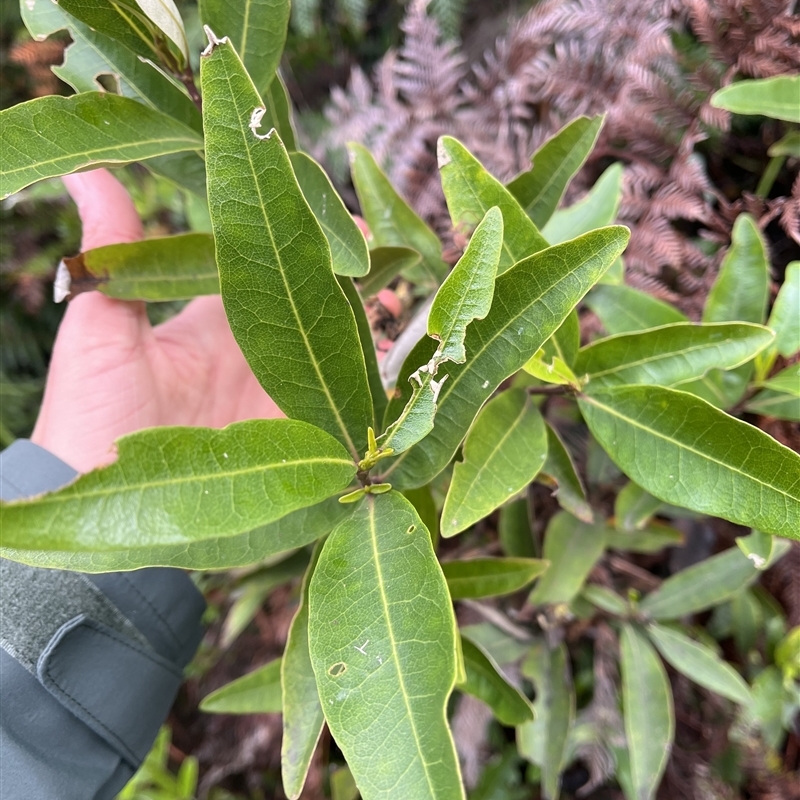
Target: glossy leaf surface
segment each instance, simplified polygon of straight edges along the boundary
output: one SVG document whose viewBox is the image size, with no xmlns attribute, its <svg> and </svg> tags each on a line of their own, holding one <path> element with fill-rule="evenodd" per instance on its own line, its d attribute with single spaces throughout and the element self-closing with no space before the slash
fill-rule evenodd
<svg viewBox="0 0 800 800">
<path fill-rule="evenodd" d="M 136 0 L 136 3 L 146 15 L 168 39 L 172 41 L 178 48 L 187 62 L 189 58 L 188 45 L 183 21 L 174 0 Z"/>
<path fill-rule="evenodd" d="M 454 227 L 458 230 L 469 231 L 475 227 L 492 207 L 498 207 L 502 213 L 504 226 L 503 245 L 497 271 L 499 276 L 516 263 L 546 248 L 548 243 L 511 193 L 481 165 L 479 161 L 457 140 L 448 136 L 440 137 L 438 145 L 438 158 L 442 185 Z"/>
<path fill-rule="evenodd" d="M 529 558 L 475 558 L 455 561 L 445 561 L 441 565 L 452 599 L 477 598 L 498 596 L 511 593 L 525 587 L 549 567 L 546 561 Z"/>
<path fill-rule="evenodd" d="M 602 115 L 591 118 L 583 116 L 575 119 L 565 126 L 543 144 L 531 157 L 532 168 L 520 174 L 509 183 L 507 188 L 525 210 L 539 229 L 550 219 L 557 207 L 570 181 L 581 168 L 594 146 L 603 123 Z"/>
<path fill-rule="evenodd" d="M 592 392 L 595 388 L 627 384 L 672 386 L 702 377 L 712 368 L 731 369 L 751 360 L 772 342 L 774 336 L 768 329 L 758 325 L 724 323 L 699 325 L 687 322 L 674 324 L 645 331 L 618 335 L 596 341 L 580 350 L 575 363 L 575 373 L 580 376 L 589 375 L 586 392 Z"/>
<path fill-rule="evenodd" d="M 329 246 L 295 179 L 287 151 L 276 134 L 264 139 L 251 126 L 254 110 L 261 107 L 260 98 L 230 43 L 222 42 L 201 59 L 210 207 L 223 300 L 234 336 L 262 386 L 288 416 L 304 419 L 336 436 L 356 458 L 365 450 L 367 430 L 373 415 L 366 371 L 353 313 L 332 272 Z"/>
<path fill-rule="evenodd" d="M 552 518 L 545 532 L 543 556 L 550 565 L 531 593 L 529 602 L 534 605 L 538 605 L 570 602 L 580 591 L 586 578 L 603 552 L 606 545 L 606 528 L 600 524 L 588 524 L 581 522 L 565 512 L 561 512 Z"/>
<path fill-rule="evenodd" d="M 465 365 L 447 364 L 448 377 L 439 396 L 437 423 L 434 431 L 414 448 L 394 460 L 385 472 L 394 485 L 406 488 L 427 483 L 446 466 L 484 402 L 492 395 L 501 382 L 519 370 L 561 324 L 575 305 L 610 265 L 627 243 L 628 233 L 624 228 L 610 228 L 594 232 L 560 246 L 550 248 L 520 262 L 497 279 L 492 308 L 486 318 L 472 323 L 468 329 L 465 343 L 467 361 Z M 389 409 L 402 408 L 410 393 L 405 383 L 413 370 L 429 361 L 435 349 L 433 341 L 423 339 L 407 357 L 398 381 L 403 396 L 390 402 Z"/>
<path fill-rule="evenodd" d="M 484 650 L 467 638 L 462 638 L 461 642 L 466 672 L 466 682 L 457 685 L 458 689 L 479 699 L 489 706 L 500 723 L 509 726 L 521 725 L 533 719 L 533 711 L 530 703 L 521 691 L 509 683 L 498 666 Z"/>
<path fill-rule="evenodd" d="M 547 432 L 541 415 L 529 395 L 523 389 L 511 389 L 502 393 L 492 400 L 482 409 L 469 432 L 464 444 L 462 461 L 455 464 L 453 476 L 442 513 L 441 532 L 446 537 L 459 533 L 485 517 L 530 483 L 542 467 L 547 455 Z"/>
<path fill-rule="evenodd" d="M 585 490 L 569 453 L 558 434 L 552 426 L 547 423 L 547 457 L 538 480 L 555 487 L 554 493 L 561 507 L 585 523 L 593 523 L 594 515 L 592 509 L 586 498 Z"/>
<path fill-rule="evenodd" d="M 469 243 L 463 255 L 437 292 L 428 317 L 428 335 L 439 342 L 436 358 L 441 361 L 447 360 L 459 363 L 466 362 L 464 343 L 467 327 L 473 320 L 485 318 L 491 308 L 496 273 L 503 239 L 503 218 L 499 208 L 493 207 L 487 213 L 472 235 Z"/>
<path fill-rule="evenodd" d="M 330 436 L 308 424 L 289 420 L 253 420 L 232 425 L 222 430 L 178 427 L 148 429 L 118 440 L 119 459 L 111 465 L 86 474 L 59 491 L 0 506 L 3 547 L 42 551 L 97 552 L 179 545 L 241 533 L 273 521 L 297 509 L 310 506 L 344 489 L 354 477 L 355 467 L 344 449 Z"/>
<path fill-rule="evenodd" d="M 687 318 L 671 305 L 629 286 L 603 284 L 595 287 L 586 297 L 585 303 L 598 317 L 609 335 L 628 333 L 644 330 L 674 323 L 687 322 Z"/>
<path fill-rule="evenodd" d="M 718 108 L 723 108 L 737 114 L 753 114 L 762 115 L 791 122 L 800 122 L 800 76 L 782 75 L 770 78 L 738 81 L 717 91 L 711 98 L 711 104 Z"/>
<path fill-rule="evenodd" d="M 744 705 L 752 703 L 752 697 L 749 687 L 736 670 L 722 659 L 711 649 L 672 628 L 653 623 L 647 627 L 647 633 L 664 659 L 676 670 L 694 682 L 712 691 L 737 703 Z"/>
<path fill-rule="evenodd" d="M 650 800 L 654 797 L 670 755 L 675 731 L 674 709 L 671 689 L 666 672 L 657 654 L 647 639 L 637 628 L 627 624 L 623 626 L 620 643 L 623 710 L 625 732 L 630 756 L 631 777 L 636 800 Z"/>
<path fill-rule="evenodd" d="M 721 517 L 777 535 L 800 537 L 800 457 L 761 431 L 720 411 L 704 401 L 686 393 L 659 387 L 621 386 L 597 391 L 578 400 L 581 410 L 592 433 L 623 472 L 650 493 L 664 501 L 702 513 Z"/>
<path fill-rule="evenodd" d="M 214 254 L 213 237 L 207 234 L 192 233 L 95 248 L 63 261 L 69 280 L 69 299 L 83 292 L 95 290 L 114 298 L 128 300 L 162 301 L 188 299 L 198 295 L 219 294 L 219 279 Z"/>
<path fill-rule="evenodd" d="M 421 264 L 408 270 L 406 274 L 409 280 L 426 282 L 432 286 L 437 286 L 448 270 L 441 258 L 441 245 L 437 236 L 417 215 L 393 187 L 368 150 L 357 144 L 351 144 L 349 148 L 351 163 L 351 173 L 363 216 L 368 225 L 372 238 L 371 245 L 375 247 L 406 247 L 417 251 L 421 257 Z"/>
<path fill-rule="evenodd" d="M 264 94 L 272 81 L 279 64 L 287 34 L 290 6 L 289 0 L 238 0 L 234 3 L 227 0 L 200 0 L 200 14 L 203 24 L 208 25 L 220 37 L 229 37 L 259 92 Z"/>
<path fill-rule="evenodd" d="M 321 227 L 330 246 L 333 271 L 338 275 L 354 277 L 361 277 L 369 273 L 370 263 L 366 240 L 321 166 L 311 158 L 303 153 L 291 153 L 290 160 L 296 177 L 305 198 Z"/>
<path fill-rule="evenodd" d="M 290 627 L 282 661 L 281 672 L 283 727 L 281 754 L 281 772 L 283 787 L 289 800 L 296 800 L 301 794 L 312 758 L 324 724 L 324 718 L 310 657 L 308 632 L 309 612 L 309 602 L 308 597 L 310 580 L 318 560 L 322 545 L 318 543 L 304 577 L 300 602 Z"/>
<path fill-rule="evenodd" d="M 447 587 L 432 548 L 430 535 L 411 505 L 397 492 L 366 496 L 350 518 L 338 526 L 328 538 L 311 581 L 309 625 L 310 653 L 324 712 L 331 731 L 348 762 L 364 799 L 394 798 L 402 781 L 403 793 L 413 798 L 445 800 L 463 797 L 457 758 L 444 711 L 456 677 L 456 636 L 455 621 Z"/>
<path fill-rule="evenodd" d="M 199 710 L 209 713 L 242 714 L 281 712 L 281 659 L 276 659 L 209 694 L 200 703 Z"/>
<path fill-rule="evenodd" d="M 129 98 L 101 92 L 87 92 L 69 97 L 51 96 L 38 98 L 0 111 L 0 147 L 3 153 L 3 163 L 0 169 L 0 200 L 43 178 L 65 175 L 95 164 L 120 164 L 201 147 L 202 139 L 198 133 L 165 115 Z"/>
</svg>

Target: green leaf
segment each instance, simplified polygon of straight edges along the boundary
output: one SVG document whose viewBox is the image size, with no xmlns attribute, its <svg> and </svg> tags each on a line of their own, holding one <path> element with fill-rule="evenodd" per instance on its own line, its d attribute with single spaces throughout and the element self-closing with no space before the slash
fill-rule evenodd
<svg viewBox="0 0 800 800">
<path fill-rule="evenodd" d="M 764 388 L 746 403 L 745 409 L 750 412 L 796 422 L 800 421 L 800 365 L 794 364 L 762 384 Z"/>
<path fill-rule="evenodd" d="M 510 557 L 531 558 L 537 555 L 530 526 L 528 503 L 525 498 L 507 503 L 500 511 L 498 530 L 499 539 L 505 554 Z"/>
<path fill-rule="evenodd" d="M 736 542 L 740 549 L 744 554 L 753 564 L 757 569 L 762 570 L 766 569 L 768 565 L 772 563 L 776 541 L 774 537 L 759 531 L 753 530 L 749 536 L 743 537 L 737 537 Z"/>
<path fill-rule="evenodd" d="M 742 705 L 751 704 L 753 699 L 748 685 L 733 668 L 708 647 L 671 628 L 652 623 L 645 629 L 661 655 L 674 669 L 705 688 Z"/>
<path fill-rule="evenodd" d="M 242 714 L 269 713 L 279 713 L 281 709 L 281 667 L 282 659 L 278 658 L 259 668 L 231 682 L 206 696 L 200 703 L 199 709 L 207 713 Z"/>
<path fill-rule="evenodd" d="M 524 365 L 523 369 L 532 376 L 546 383 L 561 385 L 568 385 L 578 388 L 582 385 L 577 377 L 564 360 L 557 356 L 547 356 L 543 347 Z"/>
<path fill-rule="evenodd" d="M 800 315 L 798 311 L 800 307 L 800 261 L 794 261 L 787 265 L 784 280 L 775 301 L 767 325 L 777 334 L 773 346 L 776 352 L 788 359 L 800 350 Z"/>
<path fill-rule="evenodd" d="M 595 229 L 609 225 L 614 222 L 621 201 L 623 166 L 619 163 L 614 163 L 602 174 L 588 194 L 581 200 L 568 208 L 556 211 L 542 231 L 542 235 L 552 244 L 564 242 Z"/>
<path fill-rule="evenodd" d="M 547 424 L 547 458 L 538 479 L 555 490 L 554 494 L 560 506 L 583 522 L 591 524 L 594 520 L 593 511 L 586 498 L 585 490 L 569 453 L 557 432 L 551 425 Z"/>
<path fill-rule="evenodd" d="M 448 364 L 449 377 L 439 394 L 437 422 L 434 431 L 415 447 L 393 460 L 384 474 L 398 487 L 409 488 L 427 483 L 447 465 L 481 407 L 503 381 L 518 371 L 562 323 L 572 309 L 623 249 L 628 239 L 628 230 L 618 227 L 594 232 L 562 245 L 550 248 L 520 262 L 497 279 L 492 308 L 486 318 L 472 323 L 468 329 L 465 344 L 468 361 L 464 365 Z M 404 406 L 409 394 L 407 380 L 413 370 L 429 361 L 435 349 L 431 340 L 425 338 L 409 353 L 398 380 L 402 395 L 390 402 L 388 414 Z"/>
<path fill-rule="evenodd" d="M 509 726 L 520 725 L 533 720 L 534 716 L 530 702 L 521 691 L 509 683 L 498 666 L 485 651 L 467 638 L 462 638 L 461 642 L 466 670 L 466 682 L 457 685 L 458 689 L 479 699 L 489 706 L 500 723 Z"/>
<path fill-rule="evenodd" d="M 0 200 L 41 179 L 69 174 L 93 165 L 119 164 L 201 147 L 202 140 L 199 134 L 167 116 L 128 98 L 106 93 L 88 92 L 69 97 L 51 96 L 38 98 L 0 111 L 0 149 L 3 153 L 3 163 L 0 169 Z"/>
<path fill-rule="evenodd" d="M 262 91 L 262 97 L 266 109 L 261 128 L 268 130 L 272 127 L 276 129 L 281 139 L 290 152 L 297 151 L 296 136 L 293 118 L 291 99 L 280 73 L 275 74 L 268 87 Z"/>
<path fill-rule="evenodd" d="M 543 557 L 551 564 L 531 593 L 529 602 L 533 605 L 568 603 L 579 593 L 587 577 L 596 563 L 602 555 L 606 545 L 606 527 L 601 524 L 588 524 L 581 522 L 565 512 L 559 512 L 551 520 L 546 529 L 544 542 Z"/>
<path fill-rule="evenodd" d="M 354 775 L 364 800 L 394 799 L 401 784 L 403 794 L 416 800 L 463 798 L 458 762 L 444 711 L 456 677 L 456 627 L 448 590 L 431 545 L 430 535 L 410 503 L 395 491 L 377 495 L 367 495 L 351 518 L 337 526 L 325 544 L 310 585 L 309 637 L 311 658 L 326 720 Z"/>
<path fill-rule="evenodd" d="M 499 207 L 503 217 L 503 245 L 497 270 L 499 276 L 516 263 L 548 247 L 548 243 L 511 193 L 481 165 L 479 161 L 457 140 L 447 135 L 439 139 L 437 152 L 443 189 L 454 227 L 458 230 L 469 232 L 478 224 L 492 207 Z"/>
<path fill-rule="evenodd" d="M 553 357 L 557 356 L 569 367 L 573 367 L 580 345 L 580 324 L 577 312 L 575 309 L 567 316 L 562 324 L 544 344 L 542 349 L 551 362 Z"/>
<path fill-rule="evenodd" d="M 547 455 L 547 432 L 542 417 L 529 395 L 522 389 L 509 389 L 490 401 L 481 411 L 467 435 L 463 450 L 464 460 L 455 464 L 453 476 L 442 513 L 441 532 L 446 537 L 455 535 L 482 519 L 528 485 L 543 466 Z"/>
<path fill-rule="evenodd" d="M 800 538 L 800 457 L 761 431 L 720 411 L 704 401 L 686 393 L 654 386 L 620 386 L 597 391 L 579 398 L 580 409 L 593 435 L 623 472 L 647 491 L 665 502 L 760 529 L 772 534 Z"/>
<path fill-rule="evenodd" d="M 284 791 L 290 800 L 296 800 L 300 797 L 312 758 L 324 724 L 324 718 L 310 656 L 308 632 L 309 616 L 309 586 L 322 546 L 318 543 L 304 577 L 300 602 L 290 627 L 282 661 L 281 674 L 283 722 L 283 733 L 281 753 L 281 772 Z"/>
<path fill-rule="evenodd" d="M 477 319 L 484 319 L 491 308 L 495 279 L 503 238 L 503 218 L 499 208 L 493 207 L 488 211 L 474 232 L 463 255 L 437 292 L 429 313 L 427 329 L 428 335 L 440 343 L 435 357 L 439 362 L 447 360 L 463 364 L 466 360 L 464 341 L 468 324 Z"/>
<path fill-rule="evenodd" d="M 0 549 L 1 556 L 33 566 L 64 569 L 92 573 L 139 569 L 143 567 L 158 566 L 197 570 L 219 570 L 255 564 L 266 558 L 304 546 L 326 534 L 351 512 L 350 508 L 338 502 L 336 496 L 322 502 L 293 512 L 272 523 L 232 536 L 211 537 L 186 543 L 139 547 L 122 544 L 115 550 L 70 552 L 61 550 L 42 550 Z"/>
<path fill-rule="evenodd" d="M 430 485 L 416 489 L 407 490 L 403 492 L 404 497 L 411 502 L 424 524 L 431 534 L 433 544 L 435 550 L 439 535 L 439 515 Z"/>
<path fill-rule="evenodd" d="M 357 800 L 360 796 L 352 772 L 345 766 L 337 769 L 332 773 L 330 780 L 331 796 L 331 800 Z M 295 3 L 293 8 L 297 6 Z"/>
<path fill-rule="evenodd" d="M 768 150 L 768 155 L 772 158 L 787 156 L 794 158 L 800 158 L 800 131 L 789 131 L 786 135 L 772 145 Z"/>
<path fill-rule="evenodd" d="M 512 593 L 526 586 L 543 573 L 548 567 L 548 562 L 530 558 L 476 558 L 463 560 L 442 562 L 441 567 L 453 600 L 499 596 Z"/>
<path fill-rule="evenodd" d="M 634 482 L 630 480 L 617 496 L 614 507 L 615 525 L 618 531 L 629 533 L 642 529 L 662 505 L 661 501 L 648 493 Z"/>
<path fill-rule="evenodd" d="M 672 306 L 632 287 L 621 285 L 602 284 L 595 287 L 586 297 L 585 304 L 597 315 L 608 334 L 613 335 L 634 332 L 680 322 L 688 322 L 687 318 L 679 311 Z"/>
<path fill-rule="evenodd" d="M 136 3 L 152 22 L 178 47 L 187 63 L 189 59 L 188 43 L 182 18 L 174 0 L 136 0 Z"/>
<path fill-rule="evenodd" d="M 598 585 L 587 585 L 582 589 L 581 596 L 597 607 L 609 613 L 620 617 L 624 617 L 628 615 L 630 611 L 629 604 L 625 599 L 609 588 Z"/>
<path fill-rule="evenodd" d="M 783 75 L 771 78 L 740 81 L 718 90 L 711 98 L 711 105 L 739 114 L 761 115 L 792 122 L 800 122 L 800 76 Z"/>
<path fill-rule="evenodd" d="M 265 92 L 272 81 L 279 64 L 287 34 L 290 6 L 289 0 L 240 0 L 234 3 L 227 0 L 200 0 L 200 14 L 203 24 L 208 25 L 219 37 L 229 37 L 260 94 Z"/>
<path fill-rule="evenodd" d="M 119 459 L 109 466 L 87 473 L 61 490 L 29 499 L 0 505 L 1 547 L 43 551 L 98 552 L 180 545 L 239 534 L 278 519 L 295 510 L 318 502 L 344 489 L 355 475 L 355 466 L 335 439 L 305 423 L 283 419 L 240 422 L 221 430 L 181 427 L 148 429 L 118 440 Z"/>
<path fill-rule="evenodd" d="M 287 152 L 276 134 L 263 139 L 250 124 L 259 120 L 252 115 L 262 102 L 231 45 L 225 42 L 215 45 L 201 60 L 209 189 L 209 199 L 223 299 L 232 331 L 261 385 L 288 416 L 301 418 L 335 435 L 356 458 L 365 449 L 367 428 L 373 420 L 367 375 L 353 312 L 332 272 L 330 248 L 295 179 Z"/>
<path fill-rule="evenodd" d="M 542 773 L 542 792 L 546 800 L 556 800 L 560 792 L 561 774 L 566 762 L 568 735 L 574 722 L 576 701 L 567 648 L 562 642 L 551 651 L 543 640 L 537 640 L 530 650 L 522 665 L 522 674 L 533 682 L 536 693 L 534 708 L 535 719 L 517 728 L 517 742 L 520 755 L 541 767 Z"/>
<path fill-rule="evenodd" d="M 543 144 L 531 157 L 532 169 L 520 174 L 509 183 L 507 187 L 539 229 L 546 224 L 556 209 L 569 183 L 581 168 L 594 147 L 604 120 L 602 116 L 589 117 L 581 116 L 569 123 Z"/>
<path fill-rule="evenodd" d="M 513 637 L 489 623 L 480 623 L 461 627 L 461 638 L 468 638 L 479 646 L 493 658 L 497 663 L 502 665 L 517 662 L 528 649 L 527 640 L 523 641 Z"/>
<path fill-rule="evenodd" d="M 367 317 L 361 296 L 352 279 L 341 276 L 338 281 L 353 311 L 355 317 L 359 339 L 365 363 L 374 412 L 374 420 L 373 427 L 378 430 L 378 425 L 383 419 L 388 402 L 388 396 L 381 379 L 375 346 L 369 321 Z"/>
<path fill-rule="evenodd" d="M 683 533 L 667 525 L 651 523 L 642 529 L 625 532 L 609 528 L 607 532 L 607 547 L 630 552 L 647 553 L 656 553 L 667 547 L 680 546 L 684 541 Z"/>
<path fill-rule="evenodd" d="M 160 57 L 154 45 L 154 35 L 157 29 L 147 18 L 135 0 L 59 0 L 58 4 L 65 11 L 79 20 L 90 28 L 117 41 L 138 55 L 147 58 Z"/>
<path fill-rule="evenodd" d="M 290 160 L 296 177 L 304 196 L 322 229 L 330 246 L 333 270 L 337 275 L 356 277 L 361 277 L 367 274 L 370 268 L 369 255 L 365 238 L 361 232 L 321 166 L 308 156 L 302 153 L 291 153 Z"/>
<path fill-rule="evenodd" d="M 97 290 L 110 297 L 127 300 L 162 301 L 188 299 L 196 296 L 219 293 L 219 279 L 214 254 L 213 237 L 207 234 L 192 233 L 100 247 L 63 260 L 64 267 L 59 267 L 60 287 L 69 292 L 69 299 L 83 292 Z"/>
<path fill-rule="evenodd" d="M 698 325 L 686 321 L 635 333 L 621 334 L 598 340 L 580 350 L 575 363 L 575 372 L 580 376 L 588 375 L 589 380 L 585 388 L 590 393 L 597 388 L 628 384 L 672 386 L 702 377 L 712 368 L 731 369 L 751 360 L 771 343 L 774 337 L 770 330 L 759 325 L 725 323 Z"/>
<path fill-rule="evenodd" d="M 406 247 L 387 247 L 377 247 L 369 251 L 370 265 L 370 273 L 359 281 L 364 296 L 369 297 L 376 294 L 385 287 L 400 273 L 411 269 L 420 263 L 421 257 L 418 252 Z"/>
<path fill-rule="evenodd" d="M 352 179 L 358 196 L 362 214 L 370 230 L 373 247 L 406 247 L 417 251 L 422 259 L 419 265 L 409 269 L 404 273 L 409 280 L 431 286 L 438 286 L 448 269 L 441 258 L 441 244 L 435 233 L 422 221 L 393 187 L 368 150 L 357 144 L 350 144 L 348 148 L 350 153 Z"/>
<path fill-rule="evenodd" d="M 665 581 L 657 590 L 646 597 L 640 604 L 641 611 L 653 620 L 669 620 L 700 612 L 723 602 L 751 584 L 759 577 L 759 571 L 756 567 L 739 548 L 735 547 L 708 558 L 679 572 Z M 788 550 L 788 543 L 777 541 L 772 564 Z"/>
<path fill-rule="evenodd" d="M 671 689 L 666 672 L 655 651 L 646 638 L 637 628 L 627 624 L 622 629 L 620 644 L 624 726 L 630 757 L 631 776 L 636 800 L 650 800 L 654 798 L 671 752 L 675 730 L 674 708 Z"/>
</svg>

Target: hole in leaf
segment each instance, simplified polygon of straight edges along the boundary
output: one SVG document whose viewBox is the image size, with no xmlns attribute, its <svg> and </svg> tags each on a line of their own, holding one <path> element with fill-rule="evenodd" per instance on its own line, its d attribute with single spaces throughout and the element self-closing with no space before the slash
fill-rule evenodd
<svg viewBox="0 0 800 800">
<path fill-rule="evenodd" d="M 417 525 L 414 524 L 410 525 L 406 532 L 409 534 L 413 533 L 416 529 Z"/>
<path fill-rule="evenodd" d="M 329 667 L 328 673 L 333 677 L 337 677 L 343 674 L 347 669 L 347 665 L 343 662 L 339 662 Z"/>
</svg>

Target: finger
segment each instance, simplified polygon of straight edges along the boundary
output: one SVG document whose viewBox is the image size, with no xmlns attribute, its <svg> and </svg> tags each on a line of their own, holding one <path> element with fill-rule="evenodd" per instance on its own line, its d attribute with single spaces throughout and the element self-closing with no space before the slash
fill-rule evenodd
<svg viewBox="0 0 800 800">
<path fill-rule="evenodd" d="M 120 182 L 104 168 L 87 172 L 64 176 L 63 181 L 68 191 L 77 205 L 83 228 L 81 249 L 86 250 L 112 244 L 135 241 L 142 238 L 142 225 L 131 198 Z"/>
</svg>

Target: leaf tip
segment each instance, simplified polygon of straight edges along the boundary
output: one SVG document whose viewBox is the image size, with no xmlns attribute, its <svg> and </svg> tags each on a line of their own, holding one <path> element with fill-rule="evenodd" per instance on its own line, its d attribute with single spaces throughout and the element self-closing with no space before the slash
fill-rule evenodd
<svg viewBox="0 0 800 800">
<path fill-rule="evenodd" d="M 204 25 L 203 29 L 208 40 L 208 44 L 201 54 L 203 56 L 208 56 L 212 54 L 215 48 L 219 45 L 225 44 L 229 41 L 228 37 L 223 37 L 219 38 L 208 25 Z"/>
</svg>

